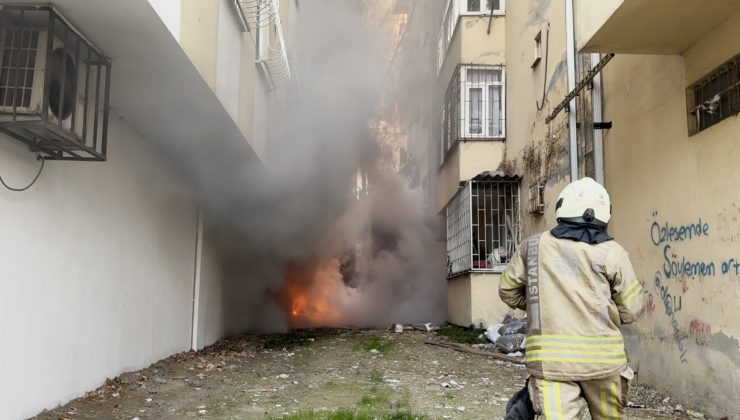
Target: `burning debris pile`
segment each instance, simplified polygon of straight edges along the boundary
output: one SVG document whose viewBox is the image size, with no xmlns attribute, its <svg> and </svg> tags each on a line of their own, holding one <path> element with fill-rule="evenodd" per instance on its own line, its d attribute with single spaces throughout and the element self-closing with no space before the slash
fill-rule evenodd
<svg viewBox="0 0 740 420">
<path fill-rule="evenodd" d="M 288 324 L 289 328 L 334 327 L 341 326 L 380 327 L 398 321 L 405 323 L 442 322 L 446 315 L 443 310 L 445 296 L 443 266 L 435 262 L 443 260 L 429 255 L 429 244 L 435 243 L 435 230 L 437 221 L 413 201 L 421 199 L 418 192 L 409 189 L 392 177 L 378 178 L 376 186 L 365 199 L 354 202 L 333 229 L 333 236 L 326 250 L 309 263 L 294 264 L 289 267 L 279 295 L 280 304 L 289 315 Z M 392 197 L 393 206 L 388 206 L 388 199 Z"/>
</svg>

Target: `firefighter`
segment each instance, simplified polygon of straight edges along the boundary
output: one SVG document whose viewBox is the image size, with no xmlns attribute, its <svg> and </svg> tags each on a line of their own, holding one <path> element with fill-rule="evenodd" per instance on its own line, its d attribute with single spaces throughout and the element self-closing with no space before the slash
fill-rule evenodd
<svg viewBox="0 0 740 420">
<path fill-rule="evenodd" d="M 526 363 L 530 377 L 528 388 L 537 419 L 568 420 L 578 418 L 584 397 L 593 420 L 625 418 L 629 383 L 635 373 L 628 367 L 620 325 L 636 322 L 643 310 L 644 290 L 635 273 L 626 251 L 607 234 L 606 228 L 611 215 L 611 204 L 607 190 L 590 178 L 583 178 L 567 185 L 559 196 L 556 206 L 557 226 L 550 231 L 535 235 L 524 241 L 501 276 L 499 295 L 508 306 L 527 311 Z"/>
</svg>

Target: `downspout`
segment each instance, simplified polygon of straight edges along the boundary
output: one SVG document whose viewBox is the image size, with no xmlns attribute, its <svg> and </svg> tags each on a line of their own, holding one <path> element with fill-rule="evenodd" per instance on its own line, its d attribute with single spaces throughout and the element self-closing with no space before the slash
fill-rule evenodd
<svg viewBox="0 0 740 420">
<path fill-rule="evenodd" d="M 565 0 L 566 6 L 566 41 L 567 63 L 567 73 L 568 91 L 571 92 L 576 88 L 576 67 L 575 36 L 574 17 L 573 0 Z M 569 150 L 570 156 L 570 171 L 571 181 L 578 179 L 578 161 L 577 138 L 577 127 L 575 98 L 572 98 L 568 105 Z"/>
<path fill-rule="evenodd" d="M 201 210 L 197 209 L 197 214 L 195 238 L 194 265 L 193 284 L 192 307 L 191 330 L 191 348 L 194 352 L 198 350 L 198 332 L 199 310 L 199 299 L 200 295 L 202 247 L 203 231 L 203 219 Z"/>
<path fill-rule="evenodd" d="M 595 180 L 600 184 L 604 185 L 604 164 L 603 139 L 602 130 L 593 127 L 593 138 L 594 172 Z M 602 80 L 601 71 L 594 76 L 592 83 L 593 87 L 592 92 L 593 121 L 603 121 L 603 97 Z M 596 53 L 592 53 L 590 63 L 598 63 L 601 59 L 600 54 Z"/>
</svg>

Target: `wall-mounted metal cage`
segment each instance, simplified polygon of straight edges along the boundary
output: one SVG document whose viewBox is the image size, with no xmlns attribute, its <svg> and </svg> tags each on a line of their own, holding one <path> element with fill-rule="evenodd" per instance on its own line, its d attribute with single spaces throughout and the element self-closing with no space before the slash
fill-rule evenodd
<svg viewBox="0 0 740 420">
<path fill-rule="evenodd" d="M 511 259 L 520 240 L 520 205 L 519 178 L 499 172 L 485 172 L 466 182 L 448 204 L 445 210 L 447 227 L 448 277 L 467 272 L 494 272 L 502 270 Z"/>
<path fill-rule="evenodd" d="M 37 152 L 47 160 L 106 161 L 109 110 L 111 62 L 77 30 L 50 4 L 34 5 L 15 5 L 0 5 L 0 131 L 28 145 L 33 152 Z"/>
</svg>

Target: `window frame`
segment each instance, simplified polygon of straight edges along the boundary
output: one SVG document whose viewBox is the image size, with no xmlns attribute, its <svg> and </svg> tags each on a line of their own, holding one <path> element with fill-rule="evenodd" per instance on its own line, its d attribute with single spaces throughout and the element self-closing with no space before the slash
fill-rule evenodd
<svg viewBox="0 0 740 420">
<path fill-rule="evenodd" d="M 460 138 L 465 139 L 478 139 L 482 140 L 495 139 L 505 139 L 505 114 L 506 110 L 505 103 L 505 65 L 495 66 L 469 65 L 460 67 L 460 106 L 463 107 L 464 120 L 460 127 Z M 481 114 L 484 118 L 485 123 L 482 124 L 482 133 L 470 133 L 472 111 L 471 107 L 472 103 L 465 98 L 470 99 L 469 91 L 475 88 L 481 88 L 482 94 L 482 105 Z M 490 111 L 489 106 L 490 102 L 489 91 L 491 86 L 498 86 L 501 92 L 500 97 L 500 128 L 499 133 L 496 134 L 489 132 L 489 126 L 487 117 Z M 473 82 L 468 80 L 468 70 L 478 70 L 499 72 L 499 81 L 483 82 Z"/>
<path fill-rule="evenodd" d="M 480 4 L 479 10 L 475 11 L 468 10 L 468 0 L 455 0 L 462 2 L 459 8 L 461 16 L 469 16 L 490 15 L 492 10 L 488 8 L 488 0 L 479 0 Z M 499 0 L 499 9 L 493 9 L 493 16 L 501 16 L 505 15 L 505 0 Z"/>
<path fill-rule="evenodd" d="M 703 132 L 727 119 L 740 114 L 740 54 L 738 54 L 723 63 L 706 74 L 699 80 L 686 88 L 688 133 L 691 136 Z M 723 87 L 721 79 L 725 73 L 727 77 L 726 82 L 727 86 Z M 714 93 L 712 100 L 705 98 Z M 712 116 L 716 111 L 720 115 Z M 705 93 L 702 89 L 710 89 Z M 702 122 L 707 118 L 710 122 Z M 719 106 L 719 111 L 714 110 Z M 716 84 L 716 89 L 712 86 Z"/>
</svg>

